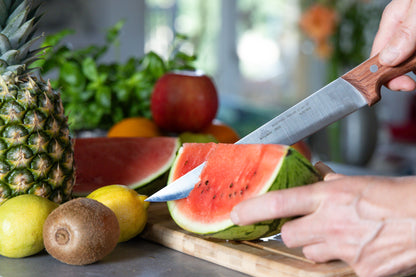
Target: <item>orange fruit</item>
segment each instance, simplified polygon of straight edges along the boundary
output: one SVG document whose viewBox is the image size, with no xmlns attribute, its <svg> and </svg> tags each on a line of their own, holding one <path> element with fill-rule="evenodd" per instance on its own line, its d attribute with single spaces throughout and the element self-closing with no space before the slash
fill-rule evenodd
<svg viewBox="0 0 416 277">
<path fill-rule="evenodd" d="M 108 137 L 151 137 L 160 136 L 161 133 L 156 124 L 152 120 L 142 117 L 133 117 L 129 118 L 126 118 L 120 121 L 111 127 L 107 134 Z"/>
<path fill-rule="evenodd" d="M 202 130 L 201 133 L 213 135 L 219 143 L 233 143 L 237 142 L 240 138 L 238 134 L 234 129 L 227 125 L 217 120 L 214 120 L 213 122 Z"/>
</svg>

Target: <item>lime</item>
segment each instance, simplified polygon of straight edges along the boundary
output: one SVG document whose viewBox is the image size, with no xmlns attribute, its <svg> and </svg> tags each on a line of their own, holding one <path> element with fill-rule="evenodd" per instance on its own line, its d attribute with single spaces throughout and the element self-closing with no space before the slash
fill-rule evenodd
<svg viewBox="0 0 416 277">
<path fill-rule="evenodd" d="M 200 143 L 217 142 L 216 138 L 213 135 L 209 134 L 204 134 L 188 132 L 184 132 L 179 135 L 179 136 L 181 143 Z"/>
<path fill-rule="evenodd" d="M 110 208 L 116 215 L 120 226 L 120 237 L 118 242 L 126 241 L 138 235 L 145 227 L 147 220 L 147 210 L 149 203 L 144 201 L 148 196 L 138 194 L 135 190 L 123 185 L 109 185 L 97 189 L 88 195 L 87 197 L 98 201 Z"/>
<path fill-rule="evenodd" d="M 43 237 L 43 226 L 47 216 L 59 205 L 45 198 L 35 195 L 27 194 L 14 197 L 3 203 L 0 207 L 0 255 L 12 258 L 19 258 L 33 255 L 39 252 L 44 248 Z"/>
</svg>

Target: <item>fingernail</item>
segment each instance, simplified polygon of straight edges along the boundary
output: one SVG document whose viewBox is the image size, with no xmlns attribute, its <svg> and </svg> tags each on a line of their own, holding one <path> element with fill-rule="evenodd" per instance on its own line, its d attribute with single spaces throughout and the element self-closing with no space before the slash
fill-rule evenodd
<svg viewBox="0 0 416 277">
<path fill-rule="evenodd" d="M 230 214 L 230 217 L 233 223 L 237 225 L 238 225 L 240 221 L 239 218 L 239 217 L 236 211 L 234 210 L 236 209 L 233 209 Z"/>
<path fill-rule="evenodd" d="M 388 46 L 380 52 L 379 58 L 382 64 L 384 64 L 391 65 L 399 56 L 400 52 L 396 47 L 392 46 Z"/>
</svg>

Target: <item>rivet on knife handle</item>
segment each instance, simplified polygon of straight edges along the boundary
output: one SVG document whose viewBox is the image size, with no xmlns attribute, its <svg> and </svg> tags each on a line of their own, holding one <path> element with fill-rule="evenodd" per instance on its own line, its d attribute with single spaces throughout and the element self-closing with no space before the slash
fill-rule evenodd
<svg viewBox="0 0 416 277">
<path fill-rule="evenodd" d="M 380 100 L 380 89 L 382 85 L 394 78 L 405 74 L 416 69 L 416 55 L 412 56 L 401 64 L 393 67 L 381 65 L 378 60 L 378 55 L 376 55 L 361 64 L 345 74 L 341 77 L 350 83 L 360 91 L 366 99 L 370 107 L 371 106 Z"/>
</svg>

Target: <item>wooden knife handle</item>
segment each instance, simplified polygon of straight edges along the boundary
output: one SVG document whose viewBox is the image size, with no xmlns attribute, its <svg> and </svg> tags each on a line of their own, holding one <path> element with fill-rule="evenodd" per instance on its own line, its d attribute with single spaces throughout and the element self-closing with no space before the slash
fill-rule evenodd
<svg viewBox="0 0 416 277">
<path fill-rule="evenodd" d="M 381 86 L 394 78 L 405 74 L 416 69 L 416 55 L 412 56 L 401 64 L 392 67 L 381 65 L 378 60 L 378 53 L 377 55 L 367 60 L 341 77 L 342 78 L 347 81 L 359 90 L 367 100 L 369 106 L 373 105 L 381 99 L 380 92 Z"/>
</svg>

